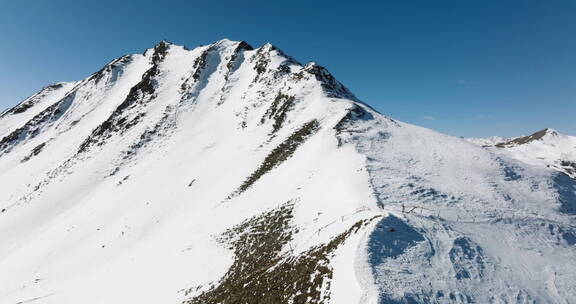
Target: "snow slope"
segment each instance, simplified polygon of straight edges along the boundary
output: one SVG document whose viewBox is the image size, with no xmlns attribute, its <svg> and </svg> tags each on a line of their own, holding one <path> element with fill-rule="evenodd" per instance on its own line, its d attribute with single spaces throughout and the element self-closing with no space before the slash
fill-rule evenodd
<svg viewBox="0 0 576 304">
<path fill-rule="evenodd" d="M 84 80 L 63 87 L 50 94 L 39 93 L 29 109 L 29 117 L 10 109 L 0 119 L 0 303 L 477 303 L 571 303 L 576 296 L 576 275 L 572 269 L 576 262 L 576 182 L 557 171 L 528 164 L 459 139 L 394 120 L 375 111 L 357 99 L 325 69 L 315 63 L 301 64 L 269 43 L 255 50 L 247 43 L 224 40 L 190 50 L 164 41 L 143 53 L 121 57 Z"/>
<path fill-rule="evenodd" d="M 528 136 L 518 137 L 506 140 L 501 140 L 488 142 L 481 139 L 467 139 L 471 142 L 482 145 L 497 153 L 501 153 L 510 157 L 535 166 L 552 168 L 566 174 L 571 177 L 576 179 L 576 137 L 562 134 L 555 130 L 547 128 L 534 133 Z"/>
<path fill-rule="evenodd" d="M 492 137 L 482 138 L 464 138 L 468 141 L 475 144 L 482 146 L 492 146 L 496 144 L 504 142 L 509 141 L 509 139 L 497 136 L 490 136 Z"/>
</svg>

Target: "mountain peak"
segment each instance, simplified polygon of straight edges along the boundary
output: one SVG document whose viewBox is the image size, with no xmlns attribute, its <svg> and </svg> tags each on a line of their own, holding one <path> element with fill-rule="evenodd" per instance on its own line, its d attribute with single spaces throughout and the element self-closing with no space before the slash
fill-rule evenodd
<svg viewBox="0 0 576 304">
<path fill-rule="evenodd" d="M 499 137 L 485 138 L 469 138 L 465 140 L 470 142 L 492 150 L 498 153 L 502 153 L 510 157 L 535 166 L 550 168 L 563 173 L 570 177 L 576 179 L 576 137 L 565 135 L 551 128 L 545 128 L 530 135 L 507 139 L 503 139 Z M 493 147 L 497 149 L 490 149 Z"/>
<path fill-rule="evenodd" d="M 558 136 L 560 134 L 557 130 L 550 128 L 544 128 L 546 129 L 542 130 L 543 131 L 547 134 L 545 135 Z"/>
<path fill-rule="evenodd" d="M 276 50 L 278 49 L 278 48 L 269 42 L 267 42 L 259 48 L 261 49 L 261 50 L 265 52 Z"/>
<path fill-rule="evenodd" d="M 560 134 L 555 130 L 550 128 L 545 128 L 530 135 L 521 137 L 518 137 L 508 141 L 496 144 L 495 146 L 501 148 L 514 146 L 527 144 L 532 142 L 541 140 L 547 137 L 555 137 Z"/>
</svg>

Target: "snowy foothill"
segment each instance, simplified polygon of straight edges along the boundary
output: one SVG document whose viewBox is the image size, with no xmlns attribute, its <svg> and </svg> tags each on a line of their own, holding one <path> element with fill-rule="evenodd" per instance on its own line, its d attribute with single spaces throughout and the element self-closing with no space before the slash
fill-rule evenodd
<svg viewBox="0 0 576 304">
<path fill-rule="evenodd" d="M 573 178 L 576 178 L 576 136 L 569 136 L 552 129 L 547 128 L 526 136 L 522 136 L 509 139 L 505 139 L 498 137 L 492 137 L 485 139 L 466 139 L 469 141 L 487 148 L 496 153 L 500 153 L 528 164 L 540 167 L 552 168 L 564 173 Z"/>
</svg>

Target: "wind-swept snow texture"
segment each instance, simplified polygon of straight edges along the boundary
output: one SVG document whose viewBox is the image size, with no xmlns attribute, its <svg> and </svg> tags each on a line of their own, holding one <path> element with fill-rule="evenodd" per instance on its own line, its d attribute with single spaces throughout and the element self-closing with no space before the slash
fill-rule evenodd
<svg viewBox="0 0 576 304">
<path fill-rule="evenodd" d="M 0 303 L 389 303 L 573 303 L 576 298 L 576 181 L 553 169 L 526 163 L 459 139 L 386 118 L 359 100 L 325 69 L 314 63 L 302 65 L 270 44 L 255 49 L 243 42 L 224 40 L 190 50 L 164 41 L 143 53 L 120 57 L 83 81 L 51 85 L 0 116 Z"/>
</svg>

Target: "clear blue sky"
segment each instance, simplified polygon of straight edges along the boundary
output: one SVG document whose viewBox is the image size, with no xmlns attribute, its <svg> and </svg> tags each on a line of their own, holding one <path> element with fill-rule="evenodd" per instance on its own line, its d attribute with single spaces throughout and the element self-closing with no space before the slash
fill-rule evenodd
<svg viewBox="0 0 576 304">
<path fill-rule="evenodd" d="M 99 69 L 107 62 L 126 53 L 141 52 L 163 39 L 191 47 L 212 42 L 225 37 L 234 40 L 244 40 L 256 47 L 269 41 L 302 62 L 315 61 L 326 67 L 360 98 L 385 114 L 400 120 L 459 136 L 510 136 L 527 134 L 545 127 L 551 127 L 565 133 L 576 135 L 576 0 L 557 0 L 409 1 L 234 1 L 109 1 L 23 0 L 3 2 L 0 11 L 0 109 L 12 106 L 45 85 L 53 82 L 79 80 Z"/>
</svg>

